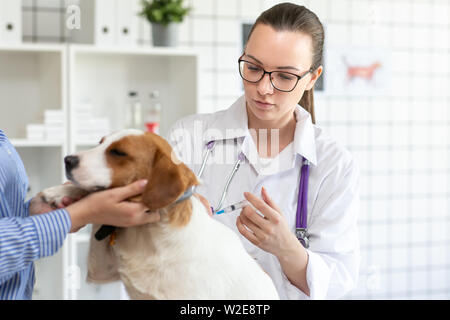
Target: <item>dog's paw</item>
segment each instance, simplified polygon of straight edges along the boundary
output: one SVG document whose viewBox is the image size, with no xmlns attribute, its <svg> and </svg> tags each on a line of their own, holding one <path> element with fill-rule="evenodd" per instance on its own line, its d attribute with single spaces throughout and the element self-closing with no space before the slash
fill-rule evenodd
<svg viewBox="0 0 450 320">
<path fill-rule="evenodd" d="M 57 208 L 63 206 L 63 200 L 65 196 L 73 200 L 77 200 L 87 195 L 88 192 L 74 185 L 70 184 L 61 185 L 52 187 L 45 189 L 37 195 L 41 198 L 41 200 L 56 209 Z"/>
</svg>

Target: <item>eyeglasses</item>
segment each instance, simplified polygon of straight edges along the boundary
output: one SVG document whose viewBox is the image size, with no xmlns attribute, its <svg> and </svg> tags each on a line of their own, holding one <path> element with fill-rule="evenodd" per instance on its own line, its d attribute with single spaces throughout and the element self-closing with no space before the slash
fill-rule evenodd
<svg viewBox="0 0 450 320">
<path fill-rule="evenodd" d="M 304 74 L 300 76 L 289 72 L 279 71 L 273 71 L 269 72 L 265 70 L 261 67 L 253 63 L 240 58 L 238 61 L 239 65 L 239 71 L 242 78 L 246 81 L 252 83 L 256 83 L 260 81 L 265 75 L 265 74 L 269 74 L 269 78 L 271 83 L 274 88 L 280 91 L 285 92 L 290 92 L 294 90 L 299 80 L 306 76 L 308 74 L 314 70 L 310 69 Z"/>
</svg>

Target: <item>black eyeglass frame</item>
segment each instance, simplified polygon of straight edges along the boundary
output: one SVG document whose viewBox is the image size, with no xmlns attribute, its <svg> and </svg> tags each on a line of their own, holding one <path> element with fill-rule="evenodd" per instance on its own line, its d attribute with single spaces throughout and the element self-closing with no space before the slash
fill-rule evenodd
<svg viewBox="0 0 450 320">
<path fill-rule="evenodd" d="M 269 76 L 270 81 L 273 87 L 274 88 L 279 91 L 284 92 L 292 92 L 296 87 L 299 81 L 307 75 L 313 72 L 313 68 L 310 68 L 307 72 L 300 76 L 296 74 L 289 72 L 276 70 L 269 72 L 260 66 L 252 62 L 242 59 L 242 55 L 238 60 L 238 63 L 239 73 L 242 79 L 250 83 L 257 83 L 263 79 L 266 74 L 270 75 Z M 286 73 L 294 76 L 297 77 L 297 81 L 293 88 L 290 90 L 282 90 L 276 87 L 272 81 L 272 79 L 271 75 L 273 72 L 284 73 Z M 249 63 L 258 67 L 262 69 L 263 73 L 260 79 L 256 81 L 252 81 L 245 79 L 241 72 L 241 70 L 240 66 L 241 62 L 244 62 Z"/>
</svg>

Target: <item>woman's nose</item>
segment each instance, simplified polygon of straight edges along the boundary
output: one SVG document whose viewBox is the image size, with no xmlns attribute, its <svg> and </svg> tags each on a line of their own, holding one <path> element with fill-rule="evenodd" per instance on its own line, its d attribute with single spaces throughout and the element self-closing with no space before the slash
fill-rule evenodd
<svg viewBox="0 0 450 320">
<path fill-rule="evenodd" d="M 258 82 L 257 87 L 258 92 L 262 95 L 268 94 L 272 94 L 274 89 L 270 80 L 270 76 L 269 74 L 265 74 L 262 79 Z"/>
</svg>

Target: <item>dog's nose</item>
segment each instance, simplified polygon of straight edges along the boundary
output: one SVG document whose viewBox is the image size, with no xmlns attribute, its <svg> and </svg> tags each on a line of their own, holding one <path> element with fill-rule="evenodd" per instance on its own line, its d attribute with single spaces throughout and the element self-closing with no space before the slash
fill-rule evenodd
<svg viewBox="0 0 450 320">
<path fill-rule="evenodd" d="M 70 171 L 78 166 L 79 162 L 79 157 L 77 156 L 66 156 L 64 159 L 66 170 L 66 171 Z"/>
</svg>

